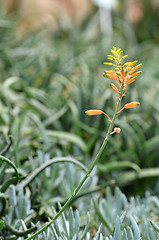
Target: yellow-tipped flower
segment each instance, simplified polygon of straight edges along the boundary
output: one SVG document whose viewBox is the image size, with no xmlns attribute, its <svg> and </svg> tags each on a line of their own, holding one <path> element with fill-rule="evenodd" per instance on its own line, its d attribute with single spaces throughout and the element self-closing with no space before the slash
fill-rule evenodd
<svg viewBox="0 0 159 240">
<path fill-rule="evenodd" d="M 109 79 L 116 80 L 117 79 L 117 75 L 116 75 L 113 73 L 109 71 L 110 72 L 105 71 L 103 74 L 103 76 Z"/>
<path fill-rule="evenodd" d="M 137 63 L 137 61 L 136 61 L 132 61 L 134 62 L 127 62 L 123 65 L 126 66 L 130 67 Z"/>
<path fill-rule="evenodd" d="M 132 78 L 133 78 L 139 75 L 140 73 L 141 75 L 141 71 L 137 71 L 139 72 L 136 72 L 129 76 Z"/>
<path fill-rule="evenodd" d="M 127 84 L 130 84 L 136 80 L 136 77 L 132 78 L 128 81 L 127 80 Z"/>
<path fill-rule="evenodd" d="M 132 70 L 129 71 L 129 74 L 131 74 L 136 71 L 136 70 L 142 66 L 142 64 L 139 64 L 134 67 L 130 69 Z"/>
<path fill-rule="evenodd" d="M 124 105 L 125 110 L 126 109 L 135 108 L 141 104 L 138 102 L 130 102 L 132 103 L 128 103 Z"/>
<path fill-rule="evenodd" d="M 114 84 L 110 84 L 111 87 L 113 91 L 117 93 L 118 95 L 119 100 L 120 99 L 120 95 L 118 89 Z"/>
<path fill-rule="evenodd" d="M 125 104 L 123 108 L 119 111 L 116 113 L 119 114 L 122 110 L 126 109 L 135 108 L 141 104 L 138 102 L 132 102 L 130 103 Z"/>
<path fill-rule="evenodd" d="M 118 89 L 114 84 L 110 84 L 111 87 L 114 92 L 118 93 Z"/>
<path fill-rule="evenodd" d="M 85 114 L 90 115 L 99 115 L 103 113 L 103 111 L 99 110 L 89 110 L 85 111 Z"/>
<path fill-rule="evenodd" d="M 84 114 L 91 115 L 98 115 L 103 114 L 107 117 L 110 122 L 112 122 L 112 121 L 108 115 L 104 112 L 100 110 L 88 110 L 84 112 L 86 113 Z"/>
</svg>

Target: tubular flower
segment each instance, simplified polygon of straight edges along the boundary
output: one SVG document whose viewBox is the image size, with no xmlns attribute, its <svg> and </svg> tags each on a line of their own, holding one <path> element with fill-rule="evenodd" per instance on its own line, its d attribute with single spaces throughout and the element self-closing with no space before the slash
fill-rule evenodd
<svg viewBox="0 0 159 240">
<path fill-rule="evenodd" d="M 127 55 L 122 56 L 122 52 L 123 53 L 121 49 L 116 49 L 116 47 L 112 47 L 114 48 L 111 51 L 112 55 L 108 55 L 108 60 L 113 61 L 113 63 L 109 62 L 105 62 L 104 64 L 108 66 L 114 66 L 115 68 L 114 70 L 104 71 L 103 76 L 109 79 L 117 81 L 121 89 L 122 96 L 120 96 L 120 99 L 124 94 L 124 92 L 123 92 L 129 84 L 133 83 L 136 79 L 136 77 L 142 72 L 140 71 L 135 72 L 137 69 L 141 67 L 141 64 L 135 65 L 138 62 L 136 61 L 130 62 L 126 62 L 126 63 L 122 65 L 122 61 L 129 56 Z M 119 95 L 117 96 L 119 97 Z"/>
<path fill-rule="evenodd" d="M 135 108 L 141 104 L 138 102 L 133 102 L 125 104 L 123 108 L 119 111 L 118 110 L 117 114 L 121 112 L 124 108 L 126 109 Z"/>
<path fill-rule="evenodd" d="M 89 110 L 85 111 L 85 114 L 90 115 L 98 115 L 103 114 L 107 117 L 110 122 L 112 122 L 109 116 L 104 112 L 100 110 Z"/>
<path fill-rule="evenodd" d="M 140 103 L 138 102 L 130 102 L 132 103 L 128 103 L 124 105 L 124 107 L 125 109 L 134 108 L 138 106 L 139 106 Z"/>
<path fill-rule="evenodd" d="M 120 100 L 120 97 L 118 89 L 114 84 L 110 84 L 111 87 L 113 91 L 117 93 Z"/>
<path fill-rule="evenodd" d="M 101 110 L 88 110 L 84 112 L 86 113 L 84 114 L 91 115 L 99 115 L 103 113 Z"/>
</svg>

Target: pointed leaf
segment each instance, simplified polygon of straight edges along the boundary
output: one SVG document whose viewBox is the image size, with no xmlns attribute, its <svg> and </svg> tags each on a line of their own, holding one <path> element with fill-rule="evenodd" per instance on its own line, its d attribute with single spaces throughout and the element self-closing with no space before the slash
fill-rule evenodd
<svg viewBox="0 0 159 240">
<path fill-rule="evenodd" d="M 159 226 L 153 222 L 151 220 L 150 222 L 151 224 L 156 231 L 159 232 Z"/>
<path fill-rule="evenodd" d="M 115 229 L 114 236 L 114 240 L 121 240 L 120 226 L 120 221 L 119 217 L 117 217 L 115 223 Z"/>
<path fill-rule="evenodd" d="M 134 239 L 136 240 L 140 240 L 140 231 L 136 222 L 132 216 L 130 214 L 130 219 L 134 232 Z"/>
<path fill-rule="evenodd" d="M 67 239 L 69 239 L 68 228 L 67 229 L 67 224 L 64 212 L 62 212 L 61 216 L 64 230 L 66 235 Z M 62 204 L 58 203 L 59 210 L 61 210 L 61 205 Z"/>
<path fill-rule="evenodd" d="M 69 239 L 72 240 L 72 238 L 74 234 L 74 217 L 72 208 L 70 208 L 69 211 Z"/>
</svg>

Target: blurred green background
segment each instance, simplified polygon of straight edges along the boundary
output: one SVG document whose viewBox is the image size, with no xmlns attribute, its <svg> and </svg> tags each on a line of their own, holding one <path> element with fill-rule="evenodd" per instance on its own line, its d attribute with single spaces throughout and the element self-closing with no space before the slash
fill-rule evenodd
<svg viewBox="0 0 159 240">
<path fill-rule="evenodd" d="M 102 74 L 106 68 L 103 64 L 112 47 L 122 48 L 123 52 L 129 55 L 128 60 L 138 60 L 142 65 L 142 74 L 138 77 L 137 81 L 130 85 L 122 104 L 132 101 L 140 101 L 140 107 L 122 112 L 115 124 L 122 129 L 121 134 L 112 136 L 105 150 L 95 171 L 96 178 L 95 183 L 101 184 L 113 178 L 126 194 L 144 194 L 147 189 L 158 195 L 158 178 L 148 174 L 140 180 L 136 176 L 131 179 L 121 177 L 131 172 L 134 164 L 143 169 L 157 168 L 159 157 L 159 45 L 159 2 L 147 0 L 115 1 L 110 5 L 111 0 L 104 3 L 85 1 L 47 1 L 32 2 L 22 1 L 0 1 L 0 23 L 0 137 L 1 149 L 5 148 L 11 137 L 12 144 L 6 156 L 12 160 L 18 168 L 22 176 L 28 174 L 50 158 L 62 156 L 72 156 L 89 167 L 96 154 L 108 127 L 108 121 L 103 116 L 95 117 L 85 116 L 84 112 L 89 109 L 101 109 L 112 116 L 117 98 L 110 88 L 110 80 L 103 78 Z M 59 190 L 58 185 L 64 175 L 69 183 L 70 179 L 67 175 L 66 167 L 62 165 L 61 167 L 54 168 L 52 174 L 46 173 L 40 177 L 32 188 L 42 193 L 48 189 L 45 199 L 51 199 L 49 191 L 58 192 L 57 196 L 68 196 L 77 183 L 72 178 L 72 183 L 66 195 L 63 189 Z M 2 166 L 0 179 L 1 183 L 10 176 L 11 172 L 6 172 L 6 167 Z M 104 165 L 109 163 L 114 163 L 118 167 L 114 170 L 108 170 Z M 131 163 L 127 168 L 120 168 L 117 163 L 123 162 Z M 52 190 L 52 180 L 55 184 Z M 40 194 L 37 199 L 40 203 Z"/>
</svg>

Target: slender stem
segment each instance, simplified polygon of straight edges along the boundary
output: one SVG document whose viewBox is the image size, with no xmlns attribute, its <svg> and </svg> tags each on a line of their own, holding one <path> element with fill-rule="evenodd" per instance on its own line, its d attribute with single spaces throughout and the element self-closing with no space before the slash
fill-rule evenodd
<svg viewBox="0 0 159 240">
<path fill-rule="evenodd" d="M 72 205 L 72 202 L 73 202 L 78 199 L 82 197 L 84 197 L 88 195 L 93 194 L 100 191 L 104 189 L 108 186 L 112 186 L 113 188 L 115 185 L 115 181 L 113 180 L 109 180 L 111 181 L 106 182 L 103 184 L 98 186 L 98 185 L 95 187 L 91 189 L 90 189 L 86 192 L 84 192 L 80 194 L 78 194 L 75 196 L 74 197 L 72 201 L 71 203 Z"/>
<path fill-rule="evenodd" d="M 19 180 L 19 174 L 17 169 L 13 162 L 7 158 L 1 155 L 0 156 L 0 160 L 1 160 L 9 164 L 15 171 L 15 172 L 17 179 L 17 183 Z"/>
<path fill-rule="evenodd" d="M 112 122 L 112 121 L 108 115 L 104 112 L 102 111 L 103 114 L 107 117 L 110 122 Z"/>
<path fill-rule="evenodd" d="M 35 239 L 35 237 L 36 237 L 50 226 L 62 213 L 68 206 L 73 199 L 76 194 L 78 193 L 82 186 L 85 182 L 91 173 L 98 161 L 100 157 L 104 150 L 113 127 L 117 114 L 122 97 L 123 92 L 121 88 L 121 92 L 120 97 L 117 103 L 115 111 L 113 118 L 111 122 L 105 138 L 91 166 L 84 177 L 76 188 L 73 193 L 61 209 L 49 223 L 48 223 L 38 231 L 31 236 L 26 239 L 26 240 Z"/>
<path fill-rule="evenodd" d="M 122 110 L 126 107 L 124 107 L 118 111 L 117 114 L 118 114 L 122 111 L 124 111 Z"/>
<path fill-rule="evenodd" d="M 24 231 L 23 229 L 23 231 L 19 231 L 12 226 L 4 219 L 2 219 L 5 223 L 6 224 L 6 228 L 15 235 L 18 236 L 25 236 L 32 232 L 36 231 L 37 229 L 37 227 L 35 226 L 31 227 L 31 228 Z"/>
</svg>

